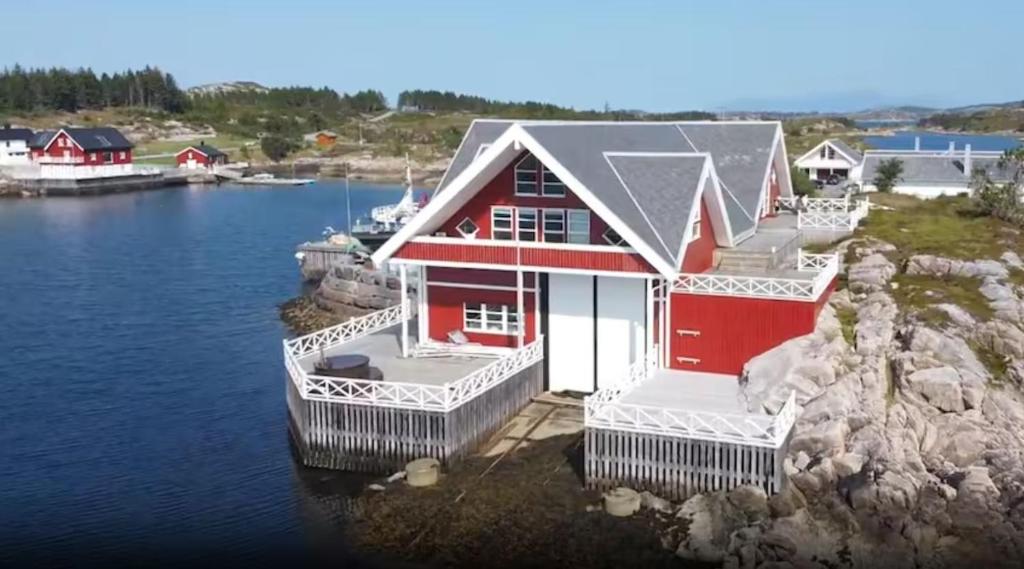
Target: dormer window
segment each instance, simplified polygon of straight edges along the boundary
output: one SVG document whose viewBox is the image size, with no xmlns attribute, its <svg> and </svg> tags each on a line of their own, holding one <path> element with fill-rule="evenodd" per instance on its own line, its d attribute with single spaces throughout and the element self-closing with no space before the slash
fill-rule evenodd
<svg viewBox="0 0 1024 569">
<path fill-rule="evenodd" d="M 539 164 L 535 157 L 528 155 L 516 164 L 515 169 L 515 194 L 522 196 L 538 196 L 538 170 Z"/>
<path fill-rule="evenodd" d="M 480 228 L 468 217 L 461 221 L 456 228 L 463 237 L 470 239 L 475 238 Z"/>
<path fill-rule="evenodd" d="M 626 246 L 625 240 L 613 229 L 609 227 L 602 233 L 602 237 L 609 245 L 616 246 Z"/>
</svg>

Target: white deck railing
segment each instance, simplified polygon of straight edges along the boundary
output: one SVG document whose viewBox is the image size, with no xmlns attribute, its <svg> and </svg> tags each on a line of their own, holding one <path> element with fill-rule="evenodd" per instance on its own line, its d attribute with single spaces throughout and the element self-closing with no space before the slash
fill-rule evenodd
<svg viewBox="0 0 1024 569">
<path fill-rule="evenodd" d="M 677 437 L 706 441 L 726 442 L 760 447 L 777 448 L 783 444 L 796 420 L 796 404 L 794 391 L 777 415 L 708 412 L 623 403 L 622 397 L 635 386 L 653 376 L 655 367 L 653 358 L 645 358 L 634 363 L 624 380 L 608 388 L 602 389 L 584 399 L 584 422 L 586 427 Z"/>
<path fill-rule="evenodd" d="M 786 197 L 778 198 L 778 204 L 798 212 L 798 229 L 815 229 L 852 231 L 867 214 L 869 207 L 869 202 L 867 198 L 857 201 L 855 206 L 851 210 L 851 201 L 848 195 L 841 198 L 818 198 Z"/>
<path fill-rule="evenodd" d="M 673 285 L 673 292 L 680 293 L 780 299 L 785 300 L 816 301 L 838 273 L 838 256 L 834 254 L 822 255 L 810 255 L 798 250 L 798 271 L 815 272 L 807 278 L 793 278 L 729 275 L 710 273 L 685 273 L 680 275 Z"/>
<path fill-rule="evenodd" d="M 301 360 L 325 350 L 332 349 L 400 323 L 410 313 L 397 306 L 386 309 L 301 337 L 284 341 L 284 355 L 286 370 L 303 399 L 340 403 L 446 412 L 455 409 L 537 362 L 543 358 L 543 337 L 539 337 L 533 342 L 500 358 L 460 379 L 439 385 L 333 377 L 311 374 L 304 369 Z"/>
</svg>

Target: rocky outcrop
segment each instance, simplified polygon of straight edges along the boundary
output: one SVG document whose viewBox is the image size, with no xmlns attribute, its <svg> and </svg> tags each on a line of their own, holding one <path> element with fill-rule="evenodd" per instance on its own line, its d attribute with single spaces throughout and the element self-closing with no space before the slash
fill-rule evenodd
<svg viewBox="0 0 1024 569">
<path fill-rule="evenodd" d="M 958 261 L 929 256 L 913 256 L 904 268 L 909 273 L 973 278 L 995 314 L 984 320 L 953 304 L 935 306 L 950 318 L 939 328 L 898 307 L 889 292 L 897 268 L 876 245 L 856 252 L 861 259 L 849 267 L 849 289 L 836 294 L 822 312 L 815 332 L 784 344 L 748 362 L 741 387 L 749 408 L 775 411 L 793 390 L 801 411 L 785 458 L 787 489 L 767 501 L 767 514 L 755 520 L 741 515 L 725 493 L 692 498 L 682 506 L 690 528 L 677 553 L 690 559 L 723 562 L 725 567 L 905 567 L 1017 567 L 1024 558 L 1024 398 L 1019 383 L 1024 375 L 1024 334 L 1019 319 L 1024 292 L 1008 278 L 1020 258 L 1008 253 L 999 261 Z M 844 339 L 835 310 L 857 314 L 852 346 Z"/>
<path fill-rule="evenodd" d="M 314 296 L 317 305 L 330 310 L 336 310 L 351 306 L 364 309 L 384 309 L 398 304 L 401 300 L 401 289 L 399 279 L 379 271 L 356 265 L 333 265 L 321 282 Z"/>
</svg>

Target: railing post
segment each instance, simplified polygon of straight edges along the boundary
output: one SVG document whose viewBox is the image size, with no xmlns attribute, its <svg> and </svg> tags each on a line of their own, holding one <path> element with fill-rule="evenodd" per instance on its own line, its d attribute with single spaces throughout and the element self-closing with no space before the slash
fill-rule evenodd
<svg viewBox="0 0 1024 569">
<path fill-rule="evenodd" d="M 401 293 L 401 332 L 401 349 L 403 358 L 409 358 L 408 336 L 409 306 L 407 295 L 408 290 L 407 273 L 407 264 L 399 264 Z"/>
</svg>

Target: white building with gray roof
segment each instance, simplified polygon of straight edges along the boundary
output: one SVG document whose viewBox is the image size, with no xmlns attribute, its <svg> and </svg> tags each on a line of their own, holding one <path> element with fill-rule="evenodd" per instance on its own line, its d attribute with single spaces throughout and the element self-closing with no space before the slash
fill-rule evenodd
<svg viewBox="0 0 1024 569">
<path fill-rule="evenodd" d="M 875 180 L 880 166 L 884 161 L 897 160 L 902 164 L 902 172 L 893 188 L 893 192 L 927 198 L 950 195 L 970 194 L 973 174 L 978 171 L 984 171 L 994 182 L 1005 183 L 1010 181 L 1011 171 L 1000 164 L 1003 152 L 983 151 L 972 151 L 970 144 L 960 151 L 953 150 L 952 144 L 949 151 L 866 151 L 862 161 L 852 172 L 851 179 L 860 185 L 862 191 L 871 192 L 877 191 Z"/>
<path fill-rule="evenodd" d="M 795 166 L 806 174 L 813 180 L 825 180 L 834 175 L 844 180 L 849 178 L 851 171 L 863 161 L 863 154 L 841 139 L 829 139 L 822 142 L 793 162 Z"/>
</svg>

